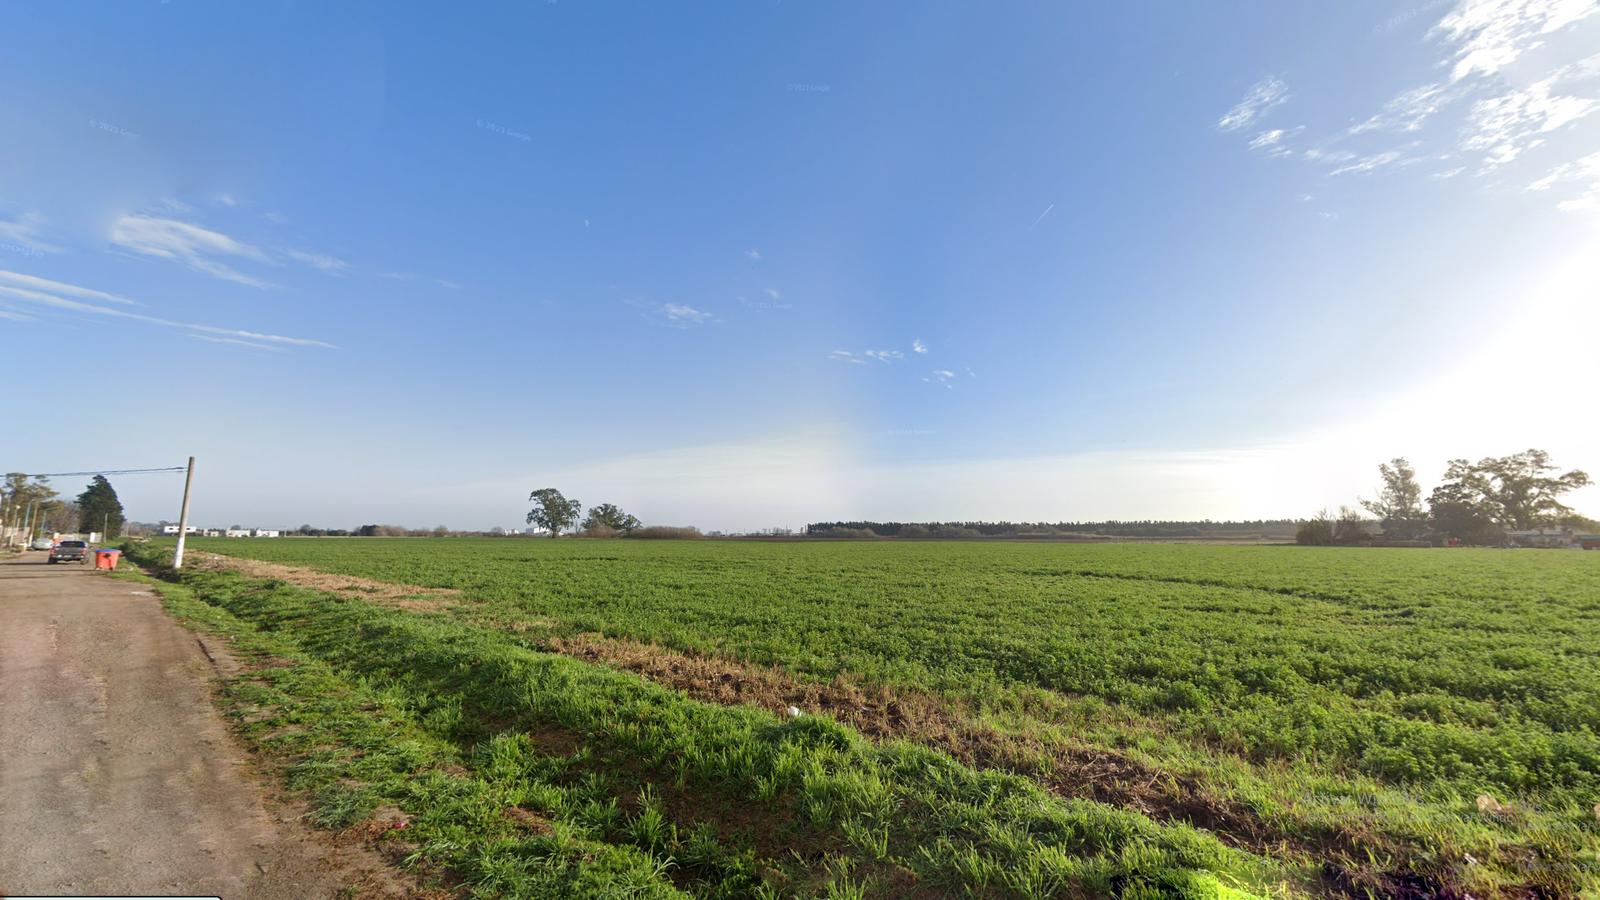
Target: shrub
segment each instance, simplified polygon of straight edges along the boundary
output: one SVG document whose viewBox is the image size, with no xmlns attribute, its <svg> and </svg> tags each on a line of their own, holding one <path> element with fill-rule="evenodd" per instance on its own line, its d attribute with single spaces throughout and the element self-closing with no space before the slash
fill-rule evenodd
<svg viewBox="0 0 1600 900">
<path fill-rule="evenodd" d="M 691 526 L 649 526 L 636 529 L 627 535 L 632 538 L 645 539 L 699 539 L 705 537 L 698 528 Z"/>
<path fill-rule="evenodd" d="M 1300 524 L 1296 532 L 1296 544 L 1311 546 L 1331 546 L 1334 542 L 1334 522 L 1325 509 L 1315 517 Z"/>
</svg>

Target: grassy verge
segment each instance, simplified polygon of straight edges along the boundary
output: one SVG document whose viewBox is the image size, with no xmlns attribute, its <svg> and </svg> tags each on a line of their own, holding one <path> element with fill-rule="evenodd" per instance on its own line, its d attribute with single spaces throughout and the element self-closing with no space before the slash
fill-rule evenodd
<svg viewBox="0 0 1600 900">
<path fill-rule="evenodd" d="M 631 674 L 526 647 L 510 635 L 428 613 L 395 609 L 228 573 L 188 572 L 160 588 L 170 609 L 198 626 L 226 635 L 253 664 L 228 680 L 225 697 L 248 739 L 280 759 L 287 783 L 311 797 L 319 824 L 347 828 L 405 821 L 385 834 L 408 860 L 460 892 L 482 896 L 903 896 L 907 895 L 1213 897 L 1294 893 L 1310 873 L 1228 847 L 1194 827 L 1164 824 L 1099 803 L 1058 798 L 1026 778 L 970 768 L 941 753 L 905 741 L 876 744 L 825 717 L 778 718 L 763 710 L 701 703 Z M 136 547 L 131 556 L 159 571 L 161 550 Z"/>
<path fill-rule="evenodd" d="M 1321 889 L 1340 896 L 1571 896 L 1600 890 L 1600 679 L 1600 556 L 1553 553 L 967 544 L 773 544 L 379 539 L 200 544 L 231 554 L 298 565 L 280 576 L 301 584 L 318 572 L 372 580 L 411 603 L 535 651 L 554 651 L 637 673 L 702 700 L 824 711 L 879 740 L 914 739 L 976 767 L 1023 773 L 1052 791 L 1194 824 L 1241 848 L 1325 871 Z M 729 691 L 770 671 L 777 674 L 767 692 Z"/>
</svg>

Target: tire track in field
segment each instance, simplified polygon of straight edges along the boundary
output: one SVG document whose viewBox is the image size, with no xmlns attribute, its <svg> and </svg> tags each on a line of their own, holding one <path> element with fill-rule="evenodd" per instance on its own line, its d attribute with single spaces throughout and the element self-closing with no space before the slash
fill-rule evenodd
<svg viewBox="0 0 1600 900">
<path fill-rule="evenodd" d="M 1216 579 L 1131 573 L 1121 573 L 1082 569 L 1026 569 L 1018 572 L 1023 575 L 1054 577 L 1080 577 L 1133 582 L 1153 582 L 1264 593 L 1342 605 L 1365 602 L 1362 598 L 1343 594 L 1336 594 L 1293 588 L 1237 583 Z"/>
</svg>

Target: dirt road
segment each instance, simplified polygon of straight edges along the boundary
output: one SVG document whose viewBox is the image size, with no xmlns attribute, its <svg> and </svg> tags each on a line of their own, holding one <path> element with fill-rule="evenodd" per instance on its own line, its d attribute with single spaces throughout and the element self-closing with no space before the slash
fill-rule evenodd
<svg viewBox="0 0 1600 900">
<path fill-rule="evenodd" d="M 0 563 L 0 894 L 193 894 L 233 898 L 329 897 L 351 883 L 367 882 L 361 893 L 394 894 L 372 883 L 386 880 L 377 856 L 359 848 L 333 847 L 325 836 L 300 825 L 294 811 L 269 804 L 249 774 L 246 759 L 210 700 L 211 665 L 192 634 L 167 617 L 154 594 L 135 583 L 98 576 L 85 565 L 45 565 L 43 552 Z"/>
</svg>

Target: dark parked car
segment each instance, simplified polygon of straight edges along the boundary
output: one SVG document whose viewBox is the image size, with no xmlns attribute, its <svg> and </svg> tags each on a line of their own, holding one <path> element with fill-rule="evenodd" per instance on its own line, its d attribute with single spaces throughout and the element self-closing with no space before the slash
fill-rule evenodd
<svg viewBox="0 0 1600 900">
<path fill-rule="evenodd" d="M 53 564 L 59 561 L 75 561 L 82 563 L 86 561 L 90 554 L 87 542 L 80 540 L 65 540 L 58 543 L 51 551 L 48 562 Z"/>
</svg>

